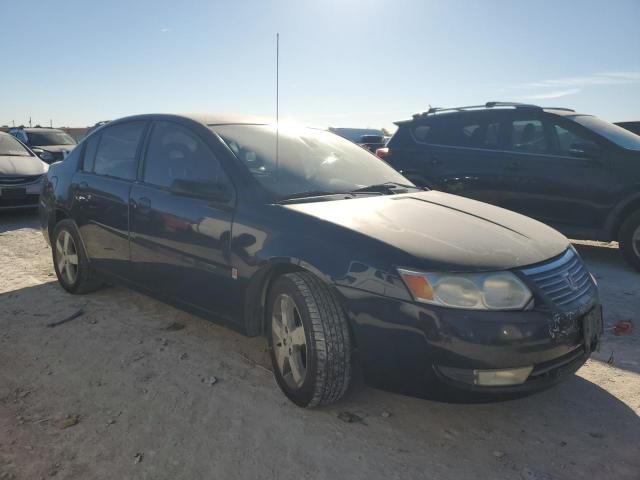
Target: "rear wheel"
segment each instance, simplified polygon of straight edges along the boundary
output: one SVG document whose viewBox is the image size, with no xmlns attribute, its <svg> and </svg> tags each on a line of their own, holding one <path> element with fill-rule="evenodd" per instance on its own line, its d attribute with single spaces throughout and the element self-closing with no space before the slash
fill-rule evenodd
<svg viewBox="0 0 640 480">
<path fill-rule="evenodd" d="M 333 403 L 342 397 L 350 384 L 351 374 L 351 345 L 346 318 L 334 295 L 328 289 L 324 283 L 310 273 L 301 272 L 288 274 L 277 278 L 271 287 L 268 298 L 268 339 L 274 373 L 277 383 L 288 398 L 298 405 L 304 407 L 311 407 Z"/>
<path fill-rule="evenodd" d="M 70 293 L 79 294 L 88 293 L 97 289 L 102 285 L 102 282 L 91 273 L 87 256 L 83 248 L 75 223 L 72 220 L 66 219 L 59 222 L 56 226 L 53 233 L 52 252 L 54 267 L 58 280 L 62 287 Z"/>
<path fill-rule="evenodd" d="M 623 255 L 627 261 L 637 269 L 640 270 L 640 211 L 633 214 L 625 220 L 620 229 L 619 236 L 619 244 Z"/>
</svg>

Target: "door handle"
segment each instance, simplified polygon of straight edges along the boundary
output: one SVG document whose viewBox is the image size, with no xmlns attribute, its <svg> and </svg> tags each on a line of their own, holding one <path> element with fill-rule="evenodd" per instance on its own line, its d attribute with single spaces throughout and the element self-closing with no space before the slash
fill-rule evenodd
<svg viewBox="0 0 640 480">
<path fill-rule="evenodd" d="M 151 200 L 147 197 L 140 197 L 137 201 L 135 200 L 131 200 L 131 204 L 132 208 L 137 210 L 138 211 L 143 214 L 145 214 L 149 212 L 151 208 Z"/>
<path fill-rule="evenodd" d="M 75 199 L 79 202 L 86 202 L 90 201 L 92 197 L 90 193 L 86 193 L 86 190 L 88 190 L 88 183 L 85 181 L 83 181 L 78 184 L 78 188 L 75 194 Z"/>
</svg>

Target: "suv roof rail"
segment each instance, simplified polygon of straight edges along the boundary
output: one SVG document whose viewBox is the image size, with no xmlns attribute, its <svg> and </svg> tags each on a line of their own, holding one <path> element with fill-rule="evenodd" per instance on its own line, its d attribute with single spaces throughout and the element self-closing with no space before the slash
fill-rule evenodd
<svg viewBox="0 0 640 480">
<path fill-rule="evenodd" d="M 575 110 L 573 109 L 568 108 L 564 107 L 545 107 L 545 109 L 552 110 L 558 110 L 562 111 L 575 112 Z"/>
<path fill-rule="evenodd" d="M 535 109 L 549 109 L 573 112 L 576 111 L 572 109 L 559 107 L 542 107 L 537 105 L 524 103 L 514 102 L 491 101 L 486 103 L 483 105 L 479 105 L 456 107 L 443 108 L 430 106 L 426 112 L 417 113 L 412 116 L 414 120 L 433 114 L 446 112 L 485 109 L 504 107 Z"/>
<path fill-rule="evenodd" d="M 535 108 L 539 109 L 542 107 L 532 104 L 528 104 L 516 102 L 489 101 L 485 105 L 486 108 L 502 107 L 531 108 Z"/>
</svg>

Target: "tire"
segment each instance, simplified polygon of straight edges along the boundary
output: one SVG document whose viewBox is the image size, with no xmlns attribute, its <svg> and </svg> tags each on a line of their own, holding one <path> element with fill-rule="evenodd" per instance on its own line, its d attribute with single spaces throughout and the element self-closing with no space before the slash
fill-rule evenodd
<svg viewBox="0 0 640 480">
<path fill-rule="evenodd" d="M 626 261 L 640 271 L 640 211 L 637 211 L 628 217 L 623 223 L 619 232 L 619 243 L 620 249 Z"/>
<path fill-rule="evenodd" d="M 102 281 L 91 272 L 87 256 L 75 224 L 72 220 L 66 219 L 61 221 L 55 226 L 52 239 L 52 255 L 55 273 L 61 286 L 68 292 L 74 294 L 85 294 L 96 290 L 102 286 Z"/>
<path fill-rule="evenodd" d="M 267 332 L 269 347 L 275 378 L 283 393 L 295 404 L 302 407 L 312 407 L 330 404 L 340 399 L 348 389 L 351 379 L 351 343 L 346 317 L 336 298 L 323 282 L 312 274 L 305 272 L 284 274 L 275 280 L 270 289 L 267 300 Z"/>
</svg>

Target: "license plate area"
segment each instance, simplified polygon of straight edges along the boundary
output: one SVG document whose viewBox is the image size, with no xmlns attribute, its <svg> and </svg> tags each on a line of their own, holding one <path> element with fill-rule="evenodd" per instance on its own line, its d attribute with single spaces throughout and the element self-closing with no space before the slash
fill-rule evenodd
<svg viewBox="0 0 640 480">
<path fill-rule="evenodd" d="M 593 343 L 597 341 L 604 330 L 603 325 L 603 320 L 602 307 L 600 306 L 593 309 L 583 317 L 583 336 L 586 353 L 590 354 Z"/>
<path fill-rule="evenodd" d="M 4 187 L 0 189 L 0 198 L 7 200 L 18 200 L 26 198 L 26 189 L 24 188 Z"/>
</svg>

